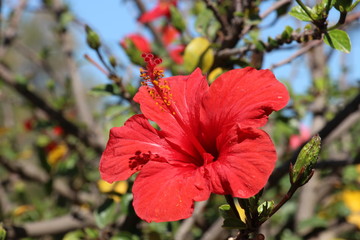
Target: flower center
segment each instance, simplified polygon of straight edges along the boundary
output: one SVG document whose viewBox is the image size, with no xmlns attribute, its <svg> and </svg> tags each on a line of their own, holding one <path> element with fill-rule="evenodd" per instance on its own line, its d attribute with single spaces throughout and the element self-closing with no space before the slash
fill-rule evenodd
<svg viewBox="0 0 360 240">
<path fill-rule="evenodd" d="M 197 151 L 198 157 L 197 159 L 203 159 L 203 154 L 206 152 L 203 147 L 198 140 L 193 134 L 191 128 L 184 123 L 172 97 L 171 89 L 169 84 L 167 80 L 162 78 L 164 76 L 163 71 L 156 68 L 156 66 L 162 63 L 162 59 L 156 57 L 150 53 L 143 53 L 142 56 L 147 64 L 145 69 L 140 69 L 141 75 L 144 81 L 141 84 L 147 88 L 149 94 L 155 101 L 156 105 L 158 105 L 162 111 L 166 111 L 170 113 L 174 118 L 179 125 L 184 131 L 188 138 L 192 143 Z M 201 160 L 203 161 L 198 164 L 202 165 L 208 161 Z"/>
</svg>

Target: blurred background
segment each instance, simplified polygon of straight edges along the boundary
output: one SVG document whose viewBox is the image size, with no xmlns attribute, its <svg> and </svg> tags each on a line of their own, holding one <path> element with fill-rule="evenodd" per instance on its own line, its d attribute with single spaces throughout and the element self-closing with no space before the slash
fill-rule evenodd
<svg viewBox="0 0 360 240">
<path fill-rule="evenodd" d="M 225 239 L 236 236 L 237 231 L 221 228 L 223 221 L 217 208 L 226 202 L 223 196 L 213 195 L 208 201 L 197 203 L 193 217 L 182 221 L 166 223 L 145 223 L 136 216 L 131 204 L 132 199 L 131 188 L 134 178 L 110 184 L 99 179 L 98 164 L 111 127 L 120 126 L 131 116 L 139 112 L 139 107 L 132 99 L 140 84 L 139 70 L 142 64 L 141 52 L 152 52 L 164 59 L 165 76 L 189 74 L 195 67 L 200 67 L 211 83 L 220 74 L 230 69 L 248 66 L 271 69 L 279 80 L 286 84 L 291 94 L 291 100 L 285 109 L 272 115 L 269 122 L 264 128 L 272 136 L 278 151 L 278 164 L 264 192 L 263 199 L 279 202 L 290 187 L 288 172 L 290 161 L 294 162 L 301 146 L 317 133 L 323 138 L 322 152 L 313 178 L 260 229 L 267 239 L 295 240 L 300 239 L 360 239 L 360 66 L 360 8 L 354 6 L 360 1 L 333 1 L 353 5 L 353 9 L 344 10 L 335 4 L 326 16 L 319 17 L 318 24 L 313 24 L 292 8 L 298 4 L 290 0 L 242 1 L 178 0 L 104 0 L 0 0 L 0 229 L 6 229 L 7 239 L 110 239 L 115 240 L 160 239 Z M 334 26 L 332 47 L 324 43 L 324 25 Z M 330 1 L 310 1 L 302 1 L 313 9 Z M 233 8 L 233 2 L 242 2 L 241 11 Z M 322 7 L 317 16 L 325 12 Z"/>
</svg>

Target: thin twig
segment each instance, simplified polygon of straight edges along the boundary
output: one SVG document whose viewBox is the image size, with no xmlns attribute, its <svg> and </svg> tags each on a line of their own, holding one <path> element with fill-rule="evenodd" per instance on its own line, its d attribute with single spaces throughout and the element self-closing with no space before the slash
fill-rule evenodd
<svg viewBox="0 0 360 240">
<path fill-rule="evenodd" d="M 18 239 L 28 237 L 39 237 L 47 235 L 54 235 L 69 232 L 78 229 L 89 227 L 95 227 L 95 221 L 92 213 L 83 210 L 81 211 L 75 211 L 67 215 L 62 216 L 47 220 L 36 222 L 25 223 L 25 224 L 19 226 L 15 225 L 13 226 L 9 226 L 5 225 L 5 229 L 7 230 L 7 239 Z"/>
<path fill-rule="evenodd" d="M 321 40 L 316 40 L 307 44 L 302 48 L 289 57 L 277 63 L 271 65 L 269 69 L 272 70 L 276 68 L 291 62 L 298 57 L 301 56 L 309 51 L 313 48 L 323 43 L 322 42 Z"/>
<path fill-rule="evenodd" d="M 260 18 L 263 19 L 265 18 L 274 11 L 275 11 L 283 6 L 292 2 L 292 0 L 281 0 L 279 1 L 278 1 L 273 4 L 261 14 L 260 13 Z"/>
</svg>

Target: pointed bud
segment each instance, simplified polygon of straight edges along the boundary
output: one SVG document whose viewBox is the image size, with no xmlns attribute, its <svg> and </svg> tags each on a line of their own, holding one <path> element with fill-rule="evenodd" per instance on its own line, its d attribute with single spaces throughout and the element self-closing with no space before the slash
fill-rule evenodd
<svg viewBox="0 0 360 240">
<path fill-rule="evenodd" d="M 290 180 L 292 184 L 296 183 L 302 185 L 303 185 L 309 181 L 312 176 L 314 171 L 314 167 L 317 162 L 319 154 L 321 147 L 321 139 L 319 135 L 315 135 L 302 149 L 299 154 L 296 161 L 295 165 L 290 167 Z"/>
<path fill-rule="evenodd" d="M 110 56 L 109 59 L 109 61 L 112 67 L 115 68 L 117 65 L 117 61 L 115 57 L 114 56 Z"/>
<path fill-rule="evenodd" d="M 97 50 L 101 45 L 101 43 L 99 35 L 94 31 L 87 25 L 86 24 L 85 28 L 87 35 L 87 43 L 90 48 Z"/>
</svg>

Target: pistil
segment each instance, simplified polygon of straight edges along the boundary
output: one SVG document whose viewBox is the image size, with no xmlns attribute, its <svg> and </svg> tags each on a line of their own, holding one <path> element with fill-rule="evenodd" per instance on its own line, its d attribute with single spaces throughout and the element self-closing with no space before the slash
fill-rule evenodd
<svg viewBox="0 0 360 240">
<path fill-rule="evenodd" d="M 184 123 L 178 110 L 172 98 L 172 93 L 167 81 L 161 78 L 164 76 L 163 71 L 156 68 L 156 66 L 162 63 L 162 59 L 156 57 L 150 53 L 143 53 L 142 56 L 147 64 L 145 70 L 141 69 L 141 76 L 144 80 L 141 84 L 148 87 L 148 91 L 150 95 L 156 102 L 160 97 L 160 105 L 157 101 L 156 103 L 162 110 L 167 111 L 173 116 L 179 125 L 184 131 L 187 136 L 196 149 L 200 157 L 199 159 L 203 159 L 204 155 L 206 152 L 205 150 L 198 140 L 193 134 L 191 128 Z M 203 161 L 200 165 L 206 164 L 207 161 Z"/>
</svg>

